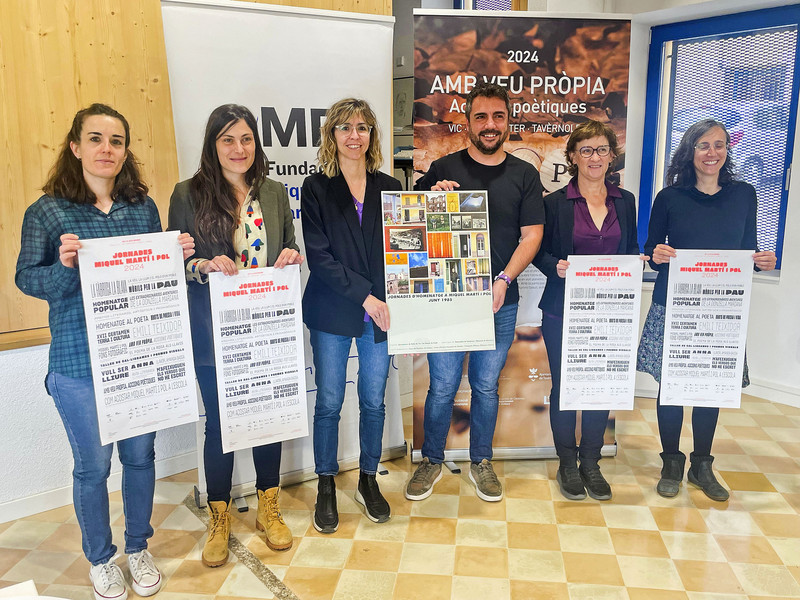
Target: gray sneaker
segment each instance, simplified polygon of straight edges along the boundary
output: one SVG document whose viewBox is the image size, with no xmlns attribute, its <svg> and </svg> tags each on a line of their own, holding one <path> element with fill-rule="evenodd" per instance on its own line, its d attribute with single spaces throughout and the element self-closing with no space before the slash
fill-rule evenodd
<svg viewBox="0 0 800 600">
<path fill-rule="evenodd" d="M 502 486 L 493 469 L 492 463 L 488 459 L 484 459 L 479 463 L 471 463 L 469 477 L 476 487 L 477 496 L 483 500 L 491 502 L 500 501 L 503 497 L 503 491 Z"/>
<path fill-rule="evenodd" d="M 415 472 L 412 476 L 407 486 L 405 493 L 405 497 L 410 500 L 422 500 L 432 495 L 433 487 L 442 477 L 442 465 L 439 463 L 431 463 L 429 459 L 425 457 L 418 466 Z"/>
</svg>

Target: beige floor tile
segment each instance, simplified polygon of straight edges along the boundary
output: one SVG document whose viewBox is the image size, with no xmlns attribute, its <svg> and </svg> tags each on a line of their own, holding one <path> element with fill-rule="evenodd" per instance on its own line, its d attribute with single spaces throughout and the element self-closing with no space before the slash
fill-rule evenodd
<svg viewBox="0 0 800 600">
<path fill-rule="evenodd" d="M 355 533 L 354 539 L 381 541 L 388 541 L 400 542 L 405 539 L 409 525 L 410 517 L 404 516 L 394 516 L 388 522 L 382 523 L 375 523 L 365 518 L 361 518 Z"/>
<path fill-rule="evenodd" d="M 522 498 L 540 500 L 551 500 L 551 494 L 549 481 L 537 479 L 509 478 L 505 478 L 505 494 L 507 498 Z"/>
<path fill-rule="evenodd" d="M 784 565 L 792 567 L 800 566 L 800 545 L 796 538 L 777 538 L 769 537 L 767 540 L 776 553 L 777 553 Z"/>
<path fill-rule="evenodd" d="M 41 589 L 41 593 L 47 596 L 59 598 L 64 598 L 72 600 L 95 600 L 93 589 L 87 581 L 87 585 L 79 586 L 75 586 L 56 584 L 49 585 Z M 207 600 L 214 600 L 213 597 L 207 597 Z M 195 600 L 193 597 L 191 600 Z"/>
<path fill-rule="evenodd" d="M 54 552 L 36 551 L 30 553 L 12 567 L 3 575 L 3 579 L 7 581 L 20 582 L 33 579 L 36 583 L 54 583 L 58 578 L 80 555 L 76 553 L 66 552 Z M 85 572 L 86 579 L 88 579 L 88 567 Z"/>
<path fill-rule="evenodd" d="M 570 600 L 569 590 L 566 583 L 511 580 L 511 600 Z"/>
<path fill-rule="evenodd" d="M 508 522 L 506 524 L 509 548 L 528 549 L 554 551 L 560 550 L 560 540 L 558 532 L 558 526 L 554 524 L 524 523 Z"/>
<path fill-rule="evenodd" d="M 652 588 L 666 590 L 683 590 L 683 584 L 673 563 L 670 559 L 632 556 L 618 556 L 617 559 L 625 585 L 629 587 Z"/>
<path fill-rule="evenodd" d="M 446 518 L 457 518 L 459 509 L 459 496 L 455 495 L 447 495 L 435 493 L 428 498 L 414 503 L 411 509 L 411 516 L 423 517 Z"/>
<path fill-rule="evenodd" d="M 187 593 L 216 594 L 221 587 L 236 564 L 232 561 L 220 567 L 212 568 L 206 567 L 202 562 L 185 560 L 176 570 L 166 583 L 165 591 L 176 593 Z"/>
<path fill-rule="evenodd" d="M 629 600 L 689 600 L 689 597 L 686 592 L 682 591 L 649 589 L 628 587 L 627 589 Z"/>
<path fill-rule="evenodd" d="M 754 513 L 752 517 L 766 536 L 775 537 L 785 537 L 800 538 L 800 515 L 764 514 Z"/>
<path fill-rule="evenodd" d="M 260 561 L 272 569 L 275 566 L 286 566 L 290 565 L 299 546 L 304 537 L 294 537 L 292 547 L 285 551 L 274 551 L 268 548 L 261 538 L 257 537 L 252 537 L 244 546 Z"/>
<path fill-rule="evenodd" d="M 157 480 L 155 488 L 154 503 L 180 505 L 193 488 L 192 483 L 184 483 L 168 482 L 161 480 Z M 121 511 L 121 502 L 119 502 L 120 506 Z M 115 515 L 112 520 L 116 519 Z"/>
<path fill-rule="evenodd" d="M 745 472 L 754 472 L 760 470 L 751 456 L 746 455 L 726 454 L 717 454 L 713 464 L 715 471 Z M 688 469 L 688 460 L 687 467 Z"/>
<path fill-rule="evenodd" d="M 724 428 L 735 440 L 772 440 L 772 437 L 759 426 L 741 426 L 725 425 Z"/>
<path fill-rule="evenodd" d="M 660 451 L 660 445 L 659 440 L 653 437 L 651 433 L 643 435 L 625 435 L 623 434 L 617 435 L 616 439 L 618 444 L 626 449 L 641 450 L 651 450 Z"/>
<path fill-rule="evenodd" d="M 752 414 L 752 417 L 758 426 L 765 428 L 791 428 L 796 426 L 791 419 L 782 414 L 777 408 L 770 404 L 766 404 L 763 406 L 769 406 L 773 408 L 775 412 L 774 414 Z"/>
<path fill-rule="evenodd" d="M 456 529 L 459 519 L 446 519 L 419 517 L 410 517 L 407 532 L 404 541 L 411 542 L 442 544 L 449 544 L 451 545 L 456 543 Z"/>
<path fill-rule="evenodd" d="M 455 543 L 459 545 L 470 546 L 481 546 L 503 548 L 508 547 L 507 527 L 505 522 L 499 521 L 459 519 L 456 529 Z"/>
<path fill-rule="evenodd" d="M 800 474 L 800 464 L 794 457 L 784 456 L 752 456 L 751 458 L 761 472 L 767 473 Z"/>
<path fill-rule="evenodd" d="M 778 457 L 782 457 L 791 456 L 779 442 L 758 440 L 741 440 L 738 444 L 742 450 L 738 454 L 746 454 L 752 457 L 760 456 L 765 457 L 771 456 Z M 714 452 L 718 453 L 715 443 Z"/>
<path fill-rule="evenodd" d="M 398 571 L 405 573 L 416 573 L 434 575 L 453 575 L 455 556 L 455 546 L 450 545 L 415 543 L 404 543 L 400 564 Z"/>
<path fill-rule="evenodd" d="M 739 563 L 732 563 L 731 567 L 735 573 L 745 592 L 749 595 L 782 596 L 780 597 L 800 598 L 800 586 L 786 566 L 762 565 Z"/>
<path fill-rule="evenodd" d="M 608 479 L 612 489 L 612 498 L 608 503 L 613 505 L 634 506 L 642 506 L 646 505 L 645 498 L 641 488 L 639 484 L 635 482 L 635 478 L 633 478 L 632 483 L 622 484 L 618 483 L 618 478 Z"/>
<path fill-rule="evenodd" d="M 796 515 L 795 510 L 787 501 L 783 495 L 777 492 L 737 492 L 732 500 L 735 502 L 737 510 L 741 510 L 752 513 L 760 512 L 776 514 Z"/>
<path fill-rule="evenodd" d="M 797 442 L 797 427 L 792 428 L 784 427 L 765 427 L 763 430 L 765 436 L 779 442 Z M 789 417 L 794 420 L 798 417 Z"/>
<path fill-rule="evenodd" d="M 63 523 L 50 536 L 37 546 L 36 551 L 64 552 L 82 553 L 82 536 L 79 525 L 75 524 Z"/>
<path fill-rule="evenodd" d="M 668 558 L 669 554 L 667 549 L 659 532 L 650 530 L 618 529 L 611 528 L 609 532 L 616 554 L 623 555 L 663 558 Z"/>
<path fill-rule="evenodd" d="M 504 548 L 492 548 L 476 546 L 466 546 L 456 545 L 455 552 L 454 575 L 508 579 L 508 550 Z"/>
<path fill-rule="evenodd" d="M 781 558 L 775 551 L 766 538 L 754 536 L 737 536 L 715 535 L 716 540 L 729 562 L 733 562 L 767 564 L 782 564 Z M 798 544 L 798 553 L 800 556 L 800 544 Z"/>
<path fill-rule="evenodd" d="M 283 580 L 284 584 L 292 590 L 301 600 L 330 600 L 334 595 L 339 579 L 341 571 L 337 569 L 326 569 L 291 566 L 287 571 Z"/>
<path fill-rule="evenodd" d="M 716 541 L 713 535 L 706 533 L 695 533 L 675 531 L 663 531 L 661 535 L 672 559 L 725 562 L 726 558 Z"/>
<path fill-rule="evenodd" d="M 619 506 L 608 504 L 602 504 L 601 508 L 605 522 L 608 527 L 633 529 L 654 530 L 658 529 L 657 525 L 649 508 L 645 506 Z"/>
<path fill-rule="evenodd" d="M 726 510 L 719 510 L 715 508 L 701 509 L 700 512 L 710 532 L 716 534 L 739 535 L 758 535 L 761 533 L 759 528 L 752 516 L 746 513 Z"/>
<path fill-rule="evenodd" d="M 393 597 L 393 600 L 418 600 L 449 599 L 451 596 L 452 580 L 451 576 L 403 573 L 397 573 Z"/>
<path fill-rule="evenodd" d="M 704 533 L 709 531 L 700 513 L 696 508 L 682 507 L 673 508 L 667 507 L 652 507 L 651 505 L 650 510 L 660 531 L 680 531 L 698 533 Z"/>
<path fill-rule="evenodd" d="M 713 445 L 713 454 L 717 457 L 722 454 L 731 454 L 736 455 L 751 454 L 744 449 L 744 444 L 749 441 L 743 440 L 738 441 L 731 439 L 715 439 Z M 768 442 L 751 442 L 749 443 L 770 443 Z"/>
<path fill-rule="evenodd" d="M 521 461 L 519 460 L 512 460 L 506 462 L 504 466 L 504 475 L 506 479 L 530 479 L 547 480 L 550 478 L 548 474 L 548 462 L 540 460 Z"/>
<path fill-rule="evenodd" d="M 382 490 L 382 493 L 389 504 L 393 516 L 397 515 L 410 516 L 414 502 L 405 498 L 404 491 L 390 491 Z"/>
<path fill-rule="evenodd" d="M 614 550 L 608 529 L 603 527 L 596 527 L 576 525 L 557 525 L 561 549 L 564 552 L 599 554 L 613 554 Z"/>
<path fill-rule="evenodd" d="M 5 573 L 29 554 L 29 550 L 23 549 L 13 549 L 0 547 L 0 578 L 2 578 Z"/>
<path fill-rule="evenodd" d="M 778 492 L 792 494 L 796 494 L 800 493 L 800 478 L 794 475 L 788 474 L 767 473 L 766 476 L 769 481 Z"/>
<path fill-rule="evenodd" d="M 540 523 L 545 524 L 556 524 L 556 518 L 553 503 L 548 501 L 524 499 L 506 498 L 506 521 L 511 522 Z"/>
<path fill-rule="evenodd" d="M 233 567 L 222 585 L 217 592 L 217 598 L 224 596 L 243 598 L 271 599 L 275 597 L 265 584 L 252 573 L 247 567 L 240 563 L 236 563 Z"/>
<path fill-rule="evenodd" d="M 612 555 L 567 552 L 563 552 L 564 566 L 568 583 L 580 583 L 598 585 L 622 586 L 623 582 L 616 557 Z"/>
<path fill-rule="evenodd" d="M 555 501 L 553 504 L 557 524 L 566 524 L 596 526 L 606 526 L 606 524 L 600 504 L 589 502 Z"/>
<path fill-rule="evenodd" d="M 157 528 L 154 535 L 148 542 L 148 547 L 153 556 L 167 558 L 182 558 L 187 557 L 190 551 L 201 541 L 205 544 L 205 533 L 201 531 L 174 530 Z"/>
<path fill-rule="evenodd" d="M 346 562 L 353 544 L 353 540 L 326 538 L 304 538 L 299 545 L 290 565 L 300 567 L 323 568 L 339 569 L 343 568 Z"/>
<path fill-rule="evenodd" d="M 724 426 L 735 426 L 754 427 L 759 425 L 753 416 L 742 410 L 736 411 L 720 411 L 718 423 Z"/>
<path fill-rule="evenodd" d="M 561 582 L 566 582 L 566 577 L 562 552 L 526 549 L 509 549 L 508 553 L 509 569 L 509 577 L 512 579 L 538 581 Z"/>
<path fill-rule="evenodd" d="M 364 571 L 346 569 L 342 571 L 332 600 L 391 600 L 396 577 L 396 572 Z"/>
<path fill-rule="evenodd" d="M 58 522 L 36 521 L 16 521 L 2 533 L 0 533 L 0 547 L 4 548 L 31 549 L 35 548 L 54 533 L 60 526 Z"/>
<path fill-rule="evenodd" d="M 687 591 L 696 591 L 714 593 L 743 593 L 744 590 L 729 565 L 724 562 L 709 562 L 697 560 L 674 560 L 675 566 Z"/>
<path fill-rule="evenodd" d="M 573 600 L 628 600 L 628 596 L 625 587 L 619 586 L 610 586 L 594 584 L 570 583 L 568 587 L 570 598 Z"/>
<path fill-rule="evenodd" d="M 477 576 L 455 576 L 453 579 L 451 596 L 452 600 L 485 600 L 490 597 L 493 600 L 511 600 L 510 582 L 506 579 L 485 578 Z"/>
<path fill-rule="evenodd" d="M 280 498 L 281 510 L 296 510 L 313 511 L 316 500 L 316 483 L 315 481 L 313 487 L 302 485 L 293 485 L 282 488 Z"/>
<path fill-rule="evenodd" d="M 378 571 L 396 572 L 399 566 L 403 548 L 403 544 L 398 542 L 383 542 L 364 540 L 355 540 L 345 565 L 345 569 L 359 571 L 371 570 Z"/>
<path fill-rule="evenodd" d="M 72 504 L 25 517 L 24 521 L 39 521 L 59 523 L 65 523 L 75 516 L 75 512 Z M 6 526 L 10 526 L 12 522 L 2 524 Z"/>
<path fill-rule="evenodd" d="M 506 517 L 506 498 L 496 502 L 487 502 L 473 495 L 467 496 L 460 496 L 460 498 L 457 516 L 461 519 L 488 519 L 501 521 L 505 521 Z"/>
</svg>

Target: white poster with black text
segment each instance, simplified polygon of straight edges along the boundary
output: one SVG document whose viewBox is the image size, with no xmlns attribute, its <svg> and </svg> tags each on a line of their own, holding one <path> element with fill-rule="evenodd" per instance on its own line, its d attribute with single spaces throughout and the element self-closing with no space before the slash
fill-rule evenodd
<svg viewBox="0 0 800 600">
<path fill-rule="evenodd" d="M 82 240 L 79 252 L 81 283 L 101 441 L 105 444 L 199 420 L 182 249 L 178 241 L 178 231 L 140 235 Z"/>
<path fill-rule="evenodd" d="M 296 264 L 282 268 L 241 269 L 237 275 L 229 276 L 217 272 L 209 275 L 214 342 L 223 453 L 306 436 L 308 432 L 302 323 L 300 269 Z"/>
<path fill-rule="evenodd" d="M 637 255 L 570 255 L 565 287 L 560 406 L 563 410 L 632 410 L 634 405 L 636 353 L 638 342 L 642 279 L 642 262 Z"/>
<path fill-rule="evenodd" d="M 660 402 L 665 405 L 698 406 L 736 408 L 740 406 L 748 318 L 752 284 L 753 265 L 752 250 L 676 250 L 677 256 L 670 260 L 666 308 Z"/>
</svg>

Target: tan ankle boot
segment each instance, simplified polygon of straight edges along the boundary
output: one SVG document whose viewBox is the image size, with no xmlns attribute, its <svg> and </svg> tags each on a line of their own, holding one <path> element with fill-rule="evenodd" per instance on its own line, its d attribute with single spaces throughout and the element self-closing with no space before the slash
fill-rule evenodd
<svg viewBox="0 0 800 600">
<path fill-rule="evenodd" d="M 265 491 L 257 490 L 258 496 L 258 509 L 256 523 L 257 530 L 265 532 L 265 542 L 270 549 L 278 551 L 287 550 L 291 547 L 293 542 L 292 533 L 283 520 L 278 503 L 278 499 L 280 488 L 274 487 Z"/>
<path fill-rule="evenodd" d="M 227 562 L 228 554 L 228 544 L 231 526 L 230 518 L 230 502 L 220 501 L 209 501 L 208 506 L 209 519 L 208 528 L 208 534 L 202 554 L 202 561 L 206 566 L 213 567 L 221 566 Z"/>
</svg>

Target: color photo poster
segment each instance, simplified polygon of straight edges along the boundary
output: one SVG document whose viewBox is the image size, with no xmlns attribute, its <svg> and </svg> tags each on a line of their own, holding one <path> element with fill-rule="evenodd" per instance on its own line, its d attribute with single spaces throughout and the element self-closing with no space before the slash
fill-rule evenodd
<svg viewBox="0 0 800 600">
<path fill-rule="evenodd" d="M 437 158 L 464 148 L 468 142 L 464 104 L 467 94 L 478 81 L 492 81 L 507 88 L 511 99 L 510 133 L 504 149 L 534 165 L 540 172 L 545 189 L 550 193 L 566 185 L 569 179 L 564 152 L 569 135 L 575 126 L 591 118 L 606 123 L 613 129 L 624 152 L 614 163 L 612 179 L 623 182 L 630 44 L 630 20 L 607 18 L 550 18 L 524 13 L 502 15 L 461 11 L 415 10 L 414 177 L 419 178 Z M 496 457 L 554 456 L 547 403 L 550 390 L 550 371 L 538 321 L 534 322 L 540 294 L 530 293 L 521 298 L 516 335 L 499 382 L 500 405 L 494 444 Z M 450 457 L 464 458 L 469 444 L 469 390 L 465 363 L 462 385 L 457 395 L 447 446 Z M 418 460 L 424 437 L 422 423 L 425 397 L 429 383 L 426 357 L 418 356 L 414 363 L 414 460 Z M 606 433 L 606 453 L 614 453 L 614 418 L 612 413 Z"/>
<path fill-rule="evenodd" d="M 392 320 L 388 340 L 390 354 L 494 349 L 495 345 L 492 306 L 490 246 L 486 191 L 458 191 L 454 192 L 386 192 L 382 193 L 387 302 Z"/>
</svg>

